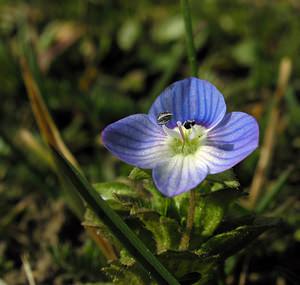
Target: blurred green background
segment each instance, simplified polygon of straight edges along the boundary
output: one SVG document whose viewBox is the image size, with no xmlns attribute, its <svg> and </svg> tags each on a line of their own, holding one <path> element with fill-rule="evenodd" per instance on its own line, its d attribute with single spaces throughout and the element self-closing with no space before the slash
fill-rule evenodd
<svg viewBox="0 0 300 285">
<path fill-rule="evenodd" d="M 128 175 L 130 168 L 113 157 L 102 147 L 100 132 L 107 124 L 133 113 L 146 112 L 156 96 L 169 84 L 190 75 L 186 53 L 184 27 L 178 1 L 81 0 L 47 1 L 38 0 L 24 1 L 0 0 L 0 7 L 0 248 L 0 284 L 26 284 L 28 280 L 24 272 L 24 264 L 30 265 L 37 284 L 89 284 L 107 280 L 100 270 L 105 262 L 103 256 L 89 239 L 74 214 L 65 206 L 56 174 L 49 166 L 48 153 L 35 121 L 22 77 L 19 58 L 23 55 L 19 36 L 25 33 L 31 40 L 34 53 L 41 71 L 41 94 L 58 128 L 65 143 L 76 158 L 91 182 L 108 181 Z M 209 80 L 224 94 L 229 111 L 240 110 L 254 115 L 260 124 L 262 145 L 266 133 L 272 124 L 269 119 L 273 109 L 278 111 L 274 139 L 267 147 L 272 149 L 261 192 L 263 197 L 265 191 L 273 191 L 264 210 L 264 215 L 280 217 L 285 221 L 281 229 L 261 237 L 250 250 L 240 254 L 238 263 L 230 267 L 230 260 L 226 263 L 227 284 L 300 284 L 299 270 L 300 212 L 299 196 L 300 174 L 300 76 L 300 0 L 241 1 L 190 0 L 200 78 Z M 250 189 L 256 166 L 263 152 L 261 148 L 235 169 L 243 189 Z M 283 58 L 289 58 L 292 64 L 292 73 L 279 104 L 274 104 L 274 94 L 278 84 L 279 65 Z M 294 169 L 283 177 L 284 171 L 290 167 Z"/>
</svg>

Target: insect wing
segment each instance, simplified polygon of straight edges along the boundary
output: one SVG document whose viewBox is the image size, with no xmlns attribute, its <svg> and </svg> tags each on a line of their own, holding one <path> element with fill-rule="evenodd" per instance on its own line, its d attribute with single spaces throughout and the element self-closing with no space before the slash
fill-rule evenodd
<svg viewBox="0 0 300 285">
<path fill-rule="evenodd" d="M 172 114 L 171 112 L 164 112 L 160 113 L 157 117 L 157 123 L 160 125 L 164 125 L 168 123 L 171 119 L 173 115 Z"/>
</svg>

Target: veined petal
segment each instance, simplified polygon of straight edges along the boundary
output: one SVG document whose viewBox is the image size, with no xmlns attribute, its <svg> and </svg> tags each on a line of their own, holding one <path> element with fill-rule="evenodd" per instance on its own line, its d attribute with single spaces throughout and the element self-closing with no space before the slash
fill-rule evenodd
<svg viewBox="0 0 300 285">
<path fill-rule="evenodd" d="M 192 189 L 198 185 L 205 178 L 207 174 L 207 167 L 200 161 L 196 161 L 194 155 L 184 156 L 180 155 L 176 155 L 170 159 L 159 164 L 153 170 L 153 179 L 156 186 L 160 192 L 169 197 L 175 196 L 188 191 Z"/>
<path fill-rule="evenodd" d="M 102 139 L 104 146 L 120 159 L 130 164 L 143 168 L 152 168 L 170 156 L 170 154 L 166 144 L 167 137 L 161 127 L 151 121 L 148 115 L 142 114 L 135 114 L 127 117 L 107 126 L 102 133 Z"/>
<path fill-rule="evenodd" d="M 208 168 L 209 173 L 212 174 L 224 171 L 234 166 L 256 149 L 258 145 L 259 135 L 259 130 L 258 125 L 254 117 L 242 112 L 233 112 L 227 114 L 221 122 L 214 128 L 208 132 L 206 142 L 197 153 L 198 159 L 204 161 Z"/>
<path fill-rule="evenodd" d="M 167 128 L 164 124 L 162 127 L 165 133 L 166 134 L 170 137 L 176 138 L 180 139 L 181 137 L 180 133 L 178 132 L 180 131 L 175 131 L 177 130 Z"/>
<path fill-rule="evenodd" d="M 197 124 L 199 124 L 207 128 L 211 128 L 218 124 L 223 118 L 226 111 L 226 107 L 223 95 L 219 92 L 215 86 L 208 82 L 194 77 L 175 82 L 162 92 L 160 96 L 154 102 L 149 112 L 152 121 L 156 123 L 157 116 L 162 112 L 170 112 L 174 115 L 167 125 L 170 128 L 174 128 L 177 121 L 183 122 L 187 120 L 195 120 Z"/>
</svg>

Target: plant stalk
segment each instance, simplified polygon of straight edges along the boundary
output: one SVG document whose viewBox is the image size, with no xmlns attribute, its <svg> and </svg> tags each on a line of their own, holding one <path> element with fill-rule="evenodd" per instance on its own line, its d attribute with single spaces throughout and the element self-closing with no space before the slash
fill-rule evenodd
<svg viewBox="0 0 300 285">
<path fill-rule="evenodd" d="M 196 194 L 195 189 L 194 189 L 190 191 L 189 204 L 187 216 L 186 228 L 183 234 L 180 243 L 180 247 L 179 245 L 180 250 L 186 250 L 189 248 L 190 236 L 193 228 L 195 212 L 196 198 Z"/>
</svg>

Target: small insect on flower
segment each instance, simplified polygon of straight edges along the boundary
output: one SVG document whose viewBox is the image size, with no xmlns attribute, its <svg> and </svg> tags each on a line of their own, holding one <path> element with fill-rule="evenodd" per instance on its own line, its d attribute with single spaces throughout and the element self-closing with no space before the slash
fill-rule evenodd
<svg viewBox="0 0 300 285">
<path fill-rule="evenodd" d="M 191 129 L 195 124 L 195 120 L 188 120 L 184 122 L 183 125 L 185 128 L 186 129 Z"/>
<path fill-rule="evenodd" d="M 120 159 L 132 165 L 146 169 L 152 169 L 153 181 L 159 191 L 169 197 L 175 196 L 188 191 L 196 187 L 210 174 L 220 173 L 234 166 L 248 156 L 258 146 L 259 130 L 258 125 L 254 117 L 242 112 L 231 112 L 226 114 L 226 104 L 223 96 L 215 86 L 207 81 L 192 77 L 174 83 L 160 94 L 151 107 L 148 114 L 135 114 L 122 119 L 106 127 L 102 134 L 102 139 L 104 146 Z"/>
<path fill-rule="evenodd" d="M 170 112 L 161 112 L 157 117 L 157 123 L 160 125 L 166 125 L 172 118 L 173 114 Z"/>
</svg>

